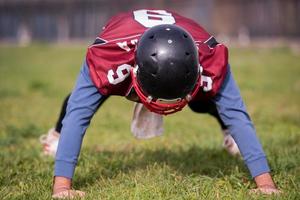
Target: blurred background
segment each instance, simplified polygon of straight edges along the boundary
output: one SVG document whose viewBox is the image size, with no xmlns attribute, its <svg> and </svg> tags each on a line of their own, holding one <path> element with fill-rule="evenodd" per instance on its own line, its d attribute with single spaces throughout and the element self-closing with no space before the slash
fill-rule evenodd
<svg viewBox="0 0 300 200">
<path fill-rule="evenodd" d="M 271 199 L 300 199 L 300 33 L 300 0 L 126 0 L 0 0 L 0 196 L 0 200 L 23 199 L 51 199 L 51 186 L 53 178 L 53 159 L 43 157 L 39 137 L 55 125 L 64 98 L 72 89 L 85 55 L 87 46 L 92 43 L 110 17 L 120 12 L 143 8 L 169 9 L 193 19 L 231 49 L 229 58 L 232 70 L 269 161 L 276 184 L 283 192 L 282 196 Z M 130 132 L 130 127 L 133 103 L 122 98 L 111 97 L 95 115 L 85 137 L 74 181 L 74 188 L 88 192 L 88 199 L 196 199 L 257 199 L 249 197 L 249 189 L 255 187 L 241 159 L 230 157 L 222 148 L 223 138 L 216 120 L 206 115 L 199 115 L 186 108 L 182 112 L 166 117 L 164 127 L 165 131 L 164 136 L 144 141 L 137 141 Z M 270 199 L 262 197 L 258 199 Z"/>
<path fill-rule="evenodd" d="M 300 32 L 300 0 L 254 0 L 250 1 L 246 0 L 171 0 L 106 0 L 0 0 L 0 41 L 16 43 L 23 45 L 29 44 L 33 41 L 62 42 L 68 42 L 93 40 L 110 17 L 120 12 L 141 8 L 146 8 L 169 9 L 191 18 L 198 22 L 207 30 L 221 41 L 225 43 L 232 43 L 240 45 L 248 45 L 252 42 L 255 42 L 272 45 L 279 43 L 287 43 L 292 45 L 299 42 Z"/>
</svg>

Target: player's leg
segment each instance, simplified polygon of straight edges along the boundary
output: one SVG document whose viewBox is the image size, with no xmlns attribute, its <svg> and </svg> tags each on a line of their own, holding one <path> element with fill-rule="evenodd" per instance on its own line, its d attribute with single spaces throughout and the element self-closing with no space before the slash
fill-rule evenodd
<svg viewBox="0 0 300 200">
<path fill-rule="evenodd" d="M 40 141 L 43 147 L 43 154 L 46 155 L 55 156 L 58 144 L 59 136 L 62 126 L 62 121 L 66 113 L 67 104 L 70 96 L 70 94 L 64 99 L 60 112 L 59 117 L 57 120 L 55 127 L 48 130 L 47 134 L 45 134 L 40 137 Z"/>
<path fill-rule="evenodd" d="M 213 116 L 218 122 L 222 131 L 224 137 L 223 142 L 223 146 L 230 154 L 234 155 L 239 154 L 239 150 L 237 145 L 234 140 L 231 136 L 229 131 L 227 127 L 221 119 L 216 107 L 216 104 L 212 101 L 206 100 L 208 101 L 193 101 L 188 104 L 191 110 L 198 113 L 207 113 Z"/>
<path fill-rule="evenodd" d="M 69 98 L 71 94 L 70 94 L 64 99 L 60 112 L 59 117 L 57 120 L 55 127 L 48 130 L 47 134 L 41 135 L 40 138 L 40 142 L 42 143 L 43 147 L 43 154 L 46 155 L 55 156 L 58 144 L 58 142 L 60 134 L 62 127 L 62 122 L 65 116 L 68 102 Z M 97 109 L 98 110 L 99 108 L 105 101 L 108 97 L 105 97 L 101 99 L 101 101 L 98 106 Z"/>
<path fill-rule="evenodd" d="M 198 113 L 207 113 L 215 117 L 219 124 L 222 130 L 228 129 L 227 128 L 225 124 L 224 124 L 219 115 L 217 111 L 215 103 L 212 101 L 206 100 L 208 101 L 193 101 L 188 104 L 191 110 Z"/>
<path fill-rule="evenodd" d="M 62 121 L 65 116 L 66 112 L 67 105 L 69 98 L 71 94 L 69 94 L 64 100 L 62 105 L 58 120 L 57 120 L 55 128 L 55 131 L 59 134 L 60 134 L 62 126 Z"/>
</svg>

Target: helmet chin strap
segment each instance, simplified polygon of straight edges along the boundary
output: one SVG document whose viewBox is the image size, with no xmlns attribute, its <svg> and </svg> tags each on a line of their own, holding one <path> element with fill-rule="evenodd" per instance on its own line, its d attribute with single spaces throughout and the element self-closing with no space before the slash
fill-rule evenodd
<svg viewBox="0 0 300 200">
<path fill-rule="evenodd" d="M 152 112 L 154 112 L 158 114 L 167 115 L 177 112 L 183 109 L 187 103 L 193 99 L 193 98 L 197 93 L 201 85 L 201 67 L 199 64 L 199 75 L 195 86 L 194 87 L 193 91 L 184 98 L 172 99 L 173 100 L 165 99 L 155 99 L 150 96 L 146 96 L 143 92 L 138 83 L 136 77 L 138 67 L 137 64 L 135 68 L 131 68 L 131 74 L 133 86 L 137 94 L 141 101 L 144 105 L 147 108 Z"/>
</svg>

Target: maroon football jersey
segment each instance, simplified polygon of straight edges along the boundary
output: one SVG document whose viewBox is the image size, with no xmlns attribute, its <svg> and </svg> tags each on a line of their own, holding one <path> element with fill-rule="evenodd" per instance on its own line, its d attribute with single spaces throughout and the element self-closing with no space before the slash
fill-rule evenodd
<svg viewBox="0 0 300 200">
<path fill-rule="evenodd" d="M 183 28 L 191 34 L 198 48 L 199 56 L 199 61 L 202 67 L 201 88 L 194 99 L 204 98 L 208 98 L 213 96 L 217 93 L 221 86 L 226 74 L 228 62 L 228 50 L 224 45 L 220 44 L 198 24 L 192 20 L 179 15 L 173 12 L 165 10 L 149 10 L 144 9 L 120 14 L 114 17 L 109 21 L 95 41 L 88 49 L 87 54 L 87 61 L 90 71 L 91 79 L 102 95 L 116 95 L 127 96 L 132 88 L 132 83 L 130 73 L 130 68 L 135 66 L 135 48 L 138 41 L 141 36 L 147 29 L 156 25 L 165 24 L 174 24 Z"/>
</svg>

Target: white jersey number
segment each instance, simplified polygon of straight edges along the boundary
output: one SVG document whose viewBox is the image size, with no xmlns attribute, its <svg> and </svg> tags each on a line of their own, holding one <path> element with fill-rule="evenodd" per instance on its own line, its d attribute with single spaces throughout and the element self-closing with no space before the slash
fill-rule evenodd
<svg viewBox="0 0 300 200">
<path fill-rule="evenodd" d="M 130 70 L 131 66 L 127 64 L 123 64 L 119 66 L 118 67 L 116 71 L 115 73 L 111 68 L 108 72 L 107 76 L 109 83 L 113 84 L 114 85 L 115 85 L 125 80 L 130 74 Z"/>
<path fill-rule="evenodd" d="M 213 82 L 211 77 L 203 75 L 201 75 L 201 85 L 203 89 L 203 91 L 207 92 L 211 90 L 212 90 L 212 86 Z"/>
<path fill-rule="evenodd" d="M 172 15 L 172 14 L 164 10 L 148 10 L 142 9 L 144 10 L 137 10 L 133 12 L 134 16 L 134 19 L 142 25 L 148 28 L 158 25 L 165 24 L 173 24 L 175 23 L 175 19 Z"/>
<path fill-rule="evenodd" d="M 116 72 L 114 72 L 111 68 L 108 72 L 107 76 L 109 83 L 115 85 L 125 80 L 130 74 L 131 65 L 125 64 L 121 64 L 123 65 L 118 66 Z M 211 90 L 212 90 L 212 86 L 213 82 L 211 78 L 212 77 L 204 76 L 206 75 L 201 75 L 201 85 L 203 89 L 203 91 L 207 92 Z"/>
</svg>

